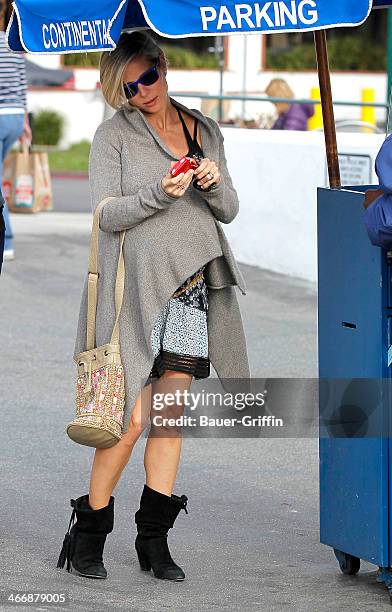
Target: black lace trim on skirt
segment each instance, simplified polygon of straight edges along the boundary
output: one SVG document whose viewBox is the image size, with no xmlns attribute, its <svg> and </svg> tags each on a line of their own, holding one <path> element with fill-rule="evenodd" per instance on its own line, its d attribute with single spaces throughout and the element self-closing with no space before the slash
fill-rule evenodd
<svg viewBox="0 0 392 612">
<path fill-rule="evenodd" d="M 206 378 L 210 376 L 210 360 L 204 357 L 183 355 L 176 353 L 172 353 L 167 351 L 161 350 L 159 354 L 155 358 L 153 366 L 148 379 L 161 377 L 165 370 L 171 370 L 185 372 L 192 374 L 197 379 Z"/>
</svg>

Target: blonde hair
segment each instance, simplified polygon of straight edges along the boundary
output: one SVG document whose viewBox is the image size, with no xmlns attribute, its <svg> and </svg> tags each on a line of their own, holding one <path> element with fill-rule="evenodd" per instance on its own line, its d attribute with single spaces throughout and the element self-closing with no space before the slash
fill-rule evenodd
<svg viewBox="0 0 392 612">
<path fill-rule="evenodd" d="M 281 78 L 274 78 L 269 84 L 265 90 L 268 96 L 272 97 L 283 98 L 294 98 L 295 96 L 293 91 L 285 80 Z M 279 113 L 285 112 L 290 107 L 289 103 L 282 102 L 278 103 L 275 103 Z"/>
<path fill-rule="evenodd" d="M 107 103 L 114 109 L 119 109 L 128 103 L 123 90 L 123 76 L 128 63 L 136 57 L 142 56 L 152 61 L 162 56 L 167 61 L 164 53 L 150 34 L 144 31 L 136 31 L 128 33 L 122 32 L 115 50 L 102 52 L 99 65 L 100 71 L 100 80 L 102 89 L 102 93 Z"/>
</svg>

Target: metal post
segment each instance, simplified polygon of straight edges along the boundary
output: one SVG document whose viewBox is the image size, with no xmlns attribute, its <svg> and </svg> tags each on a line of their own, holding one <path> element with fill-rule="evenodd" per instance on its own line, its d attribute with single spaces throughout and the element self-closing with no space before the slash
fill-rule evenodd
<svg viewBox="0 0 392 612">
<path fill-rule="evenodd" d="M 247 47 L 248 39 L 247 35 L 243 35 L 243 68 L 242 91 L 242 95 L 246 97 L 247 85 Z M 242 102 L 242 120 L 245 121 L 246 107 L 246 102 L 245 98 Z"/>
<path fill-rule="evenodd" d="M 208 48 L 208 52 L 213 52 L 219 67 L 219 74 L 220 78 L 219 87 L 218 110 L 218 120 L 220 123 L 223 119 L 223 88 L 224 66 L 224 53 L 223 36 L 216 36 L 214 40 L 214 46 Z"/>
<path fill-rule="evenodd" d="M 219 66 L 220 74 L 220 86 L 219 91 L 221 97 L 223 94 L 223 87 L 224 65 L 224 51 L 223 38 L 224 37 L 220 36 L 216 38 L 216 44 L 218 47 Z M 221 123 L 223 120 L 223 101 L 220 96 L 219 103 L 218 119 Z"/>
<path fill-rule="evenodd" d="M 314 31 L 319 80 L 323 115 L 324 129 L 329 180 L 331 188 L 341 188 L 340 174 L 336 134 L 330 77 L 326 34 L 325 30 Z"/>
</svg>

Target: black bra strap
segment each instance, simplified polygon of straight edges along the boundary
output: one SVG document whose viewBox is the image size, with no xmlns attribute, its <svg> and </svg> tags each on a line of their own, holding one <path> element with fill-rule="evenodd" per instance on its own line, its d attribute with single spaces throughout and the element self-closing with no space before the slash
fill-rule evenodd
<svg viewBox="0 0 392 612">
<path fill-rule="evenodd" d="M 190 148 L 191 150 L 196 141 L 197 144 L 197 136 L 196 138 L 197 132 L 197 127 L 198 121 L 199 120 L 195 119 L 195 124 L 194 137 L 192 141 L 192 139 L 186 124 L 178 107 L 176 107 L 178 113 L 183 126 L 187 141 Z"/>
<path fill-rule="evenodd" d="M 193 140 L 197 142 L 197 135 L 198 119 L 196 118 L 195 117 L 194 133 Z"/>
</svg>

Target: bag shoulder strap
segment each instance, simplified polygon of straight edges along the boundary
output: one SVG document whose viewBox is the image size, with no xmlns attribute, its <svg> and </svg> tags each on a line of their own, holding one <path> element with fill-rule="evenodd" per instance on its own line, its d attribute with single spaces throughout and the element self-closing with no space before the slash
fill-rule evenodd
<svg viewBox="0 0 392 612">
<path fill-rule="evenodd" d="M 88 287 L 87 310 L 87 343 L 86 350 L 90 350 L 96 347 L 96 313 L 98 293 L 98 253 L 99 225 L 100 211 L 106 203 L 115 197 L 107 197 L 99 203 L 94 213 L 91 237 L 89 258 L 88 271 Z M 120 231 L 120 247 L 116 278 L 115 291 L 115 300 L 116 318 L 111 338 L 111 343 L 119 343 L 119 317 L 123 299 L 125 275 L 125 271 L 123 253 L 123 246 L 125 235 L 125 231 Z"/>
</svg>

